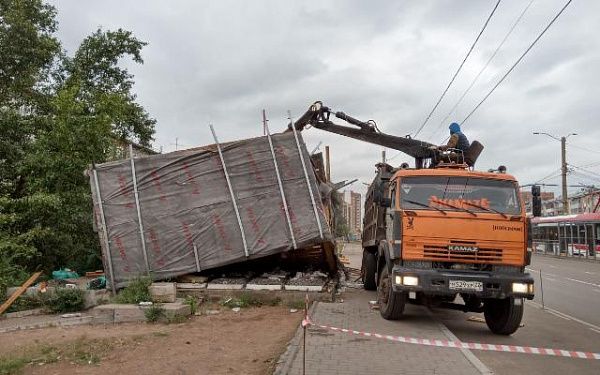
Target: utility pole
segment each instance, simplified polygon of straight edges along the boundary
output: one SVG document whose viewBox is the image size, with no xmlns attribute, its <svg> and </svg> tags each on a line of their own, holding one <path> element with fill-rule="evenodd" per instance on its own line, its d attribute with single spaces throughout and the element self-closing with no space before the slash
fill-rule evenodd
<svg viewBox="0 0 600 375">
<path fill-rule="evenodd" d="M 561 166 L 562 188 L 562 196 L 563 214 L 566 215 L 570 214 L 569 203 L 568 199 L 567 180 L 568 165 L 566 159 L 566 140 L 569 136 L 578 134 L 574 133 L 570 133 L 565 136 L 559 138 L 555 136 L 545 132 L 533 132 L 534 135 L 545 135 L 556 140 L 561 142 Z"/>
<path fill-rule="evenodd" d="M 384 163 L 385 165 L 386 161 L 386 153 L 385 149 L 383 150 L 382 151 L 382 163 Z"/>
<path fill-rule="evenodd" d="M 561 144 L 561 165 L 562 187 L 563 215 L 567 215 L 570 213 L 568 197 L 567 184 L 567 173 L 566 150 L 566 137 L 564 136 L 560 138 Z"/>
</svg>

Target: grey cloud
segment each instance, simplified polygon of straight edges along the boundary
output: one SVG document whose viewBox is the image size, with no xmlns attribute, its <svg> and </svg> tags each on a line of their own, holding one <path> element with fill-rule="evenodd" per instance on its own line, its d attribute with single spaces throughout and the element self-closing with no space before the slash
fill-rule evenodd
<svg viewBox="0 0 600 375">
<path fill-rule="evenodd" d="M 398 135 L 414 132 L 429 112 L 477 34 L 496 1 L 318 1 L 296 2 L 266 1 L 232 1 L 124 2 L 113 0 L 100 3 L 57 2 L 60 24 L 59 36 L 70 51 L 97 26 L 129 29 L 149 44 L 143 52 L 145 65 L 139 66 L 124 62 L 136 76 L 138 99 L 158 121 L 156 144 L 173 151 L 175 139 L 188 146 L 213 142 L 207 124 L 214 123 L 222 141 L 262 135 L 260 110 L 266 108 L 272 131 L 285 129 L 288 108 L 296 118 L 315 100 L 323 100 L 326 104 L 362 119 L 375 119 L 383 131 Z M 575 130 L 583 135 L 570 139 L 569 162 L 577 166 L 600 160 L 600 153 L 588 152 L 574 146 L 596 149 L 600 131 L 596 123 L 599 117 L 600 80 L 597 67 L 600 60 L 600 40 L 596 32 L 600 2 L 575 1 L 511 75 L 464 126 L 468 137 L 482 141 L 486 147 L 477 166 L 483 170 L 504 164 L 524 183 L 534 182 L 558 169 L 559 142 L 530 134 L 536 129 L 561 135 Z M 494 61 L 448 121 L 460 121 L 491 88 L 563 4 L 564 0 L 538 1 L 534 3 Z M 440 143 L 447 135 L 447 124 L 438 125 L 499 43 L 527 2 L 503 0 L 485 33 L 450 91 L 421 135 Z M 332 147 L 333 178 L 371 181 L 374 164 L 381 158 L 381 148 L 310 128 L 304 135 L 311 150 L 320 140 Z M 396 164 L 410 160 L 402 155 L 392 160 Z M 389 158 L 398 153 L 388 149 Z M 360 183 L 352 187 L 364 191 Z M 598 166 L 590 168 L 600 173 Z"/>
</svg>

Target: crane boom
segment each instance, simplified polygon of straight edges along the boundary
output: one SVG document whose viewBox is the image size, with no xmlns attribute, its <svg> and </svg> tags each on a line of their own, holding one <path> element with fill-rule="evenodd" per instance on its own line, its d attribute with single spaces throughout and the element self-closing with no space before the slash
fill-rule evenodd
<svg viewBox="0 0 600 375">
<path fill-rule="evenodd" d="M 342 112 L 333 112 L 319 101 L 317 101 L 294 123 L 297 130 L 303 130 L 306 125 L 310 125 L 316 128 L 351 138 L 397 150 L 415 158 L 417 168 L 422 167 L 424 159 L 435 157 L 431 147 L 433 144 L 423 141 L 413 139 L 408 136 L 404 137 L 400 137 L 387 134 L 380 132 L 373 121 L 364 122 L 347 115 Z M 338 118 L 357 127 L 352 127 L 336 124 L 329 119 L 332 113 Z"/>
</svg>

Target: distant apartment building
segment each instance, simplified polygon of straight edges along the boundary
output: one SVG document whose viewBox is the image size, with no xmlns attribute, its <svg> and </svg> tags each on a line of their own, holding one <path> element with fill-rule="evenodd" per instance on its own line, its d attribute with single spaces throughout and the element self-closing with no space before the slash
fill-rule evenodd
<svg viewBox="0 0 600 375">
<path fill-rule="evenodd" d="M 344 198 L 343 203 L 343 214 L 345 221 L 348 226 L 350 234 L 358 238 L 361 236 L 362 228 L 362 213 L 361 194 L 351 191 L 345 191 L 343 195 Z"/>
<path fill-rule="evenodd" d="M 569 205 L 569 214 L 573 215 L 578 214 L 585 213 L 600 212 L 600 189 L 592 188 L 590 189 L 586 189 L 571 195 L 568 197 Z M 556 196 L 551 192 L 541 192 L 542 204 L 542 216 L 558 216 L 564 214 L 562 198 L 561 196 Z M 526 210 L 529 214 L 531 211 L 531 201 L 532 197 L 530 192 L 524 191 L 522 195 Z"/>
<path fill-rule="evenodd" d="M 555 196 L 554 192 L 541 192 L 542 208 L 542 216 L 553 216 L 555 209 Z M 530 191 L 522 191 L 521 194 L 527 213 L 532 213 L 532 195 Z"/>
</svg>

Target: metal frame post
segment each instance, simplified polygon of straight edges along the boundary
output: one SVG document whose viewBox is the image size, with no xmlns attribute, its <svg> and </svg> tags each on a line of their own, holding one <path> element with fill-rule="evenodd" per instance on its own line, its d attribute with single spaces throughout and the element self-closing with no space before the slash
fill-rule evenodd
<svg viewBox="0 0 600 375">
<path fill-rule="evenodd" d="M 294 234 L 293 228 L 283 187 L 283 184 L 278 166 L 271 136 L 270 131 L 267 124 L 265 112 L 263 110 L 263 115 L 264 127 L 267 137 L 271 153 L 273 159 L 274 167 L 277 179 L 281 197 L 288 225 L 289 228 L 294 249 L 297 249 L 297 246 Z"/>
<path fill-rule="evenodd" d="M 94 167 L 93 172 L 96 193 L 97 197 L 101 220 L 101 224 L 103 233 L 104 244 L 106 249 L 107 262 L 109 270 L 111 287 L 113 294 L 116 294 L 116 289 L 113 270 L 112 259 L 110 249 L 110 245 L 108 237 L 108 232 L 104 212 L 100 190 L 98 177 L 96 169 Z"/>
<path fill-rule="evenodd" d="M 231 196 L 232 202 L 237 219 L 239 225 L 244 248 L 245 256 L 248 257 L 249 255 L 248 247 L 244 230 L 240 214 L 238 209 L 237 202 L 235 196 L 227 170 L 225 162 L 220 145 L 212 124 L 210 124 L 210 129 L 212 133 L 218 152 L 221 162 L 225 176 L 228 188 Z"/>
<path fill-rule="evenodd" d="M 133 186 L 136 208 L 138 219 L 140 235 L 142 247 L 142 251 L 146 267 L 146 273 L 150 275 L 150 267 L 147 252 L 143 225 L 142 221 L 141 210 L 139 201 L 139 197 L 137 185 L 137 180 L 135 166 L 132 144 L 129 145 L 130 159 L 131 169 L 133 182 Z"/>
<path fill-rule="evenodd" d="M 310 179 L 309 179 L 307 170 L 300 144 L 296 128 L 291 116 L 291 112 L 288 110 L 288 118 L 290 121 L 294 136 L 300 158 L 306 182 L 309 192 L 311 201 L 313 208 L 314 213 L 318 226 L 321 239 L 325 238 L 324 237 L 320 219 L 316 205 L 314 196 L 313 191 L 310 184 Z"/>
<path fill-rule="evenodd" d="M 198 252 L 195 242 L 193 245 L 193 247 L 197 271 L 198 272 L 200 272 L 201 271 Z"/>
</svg>

